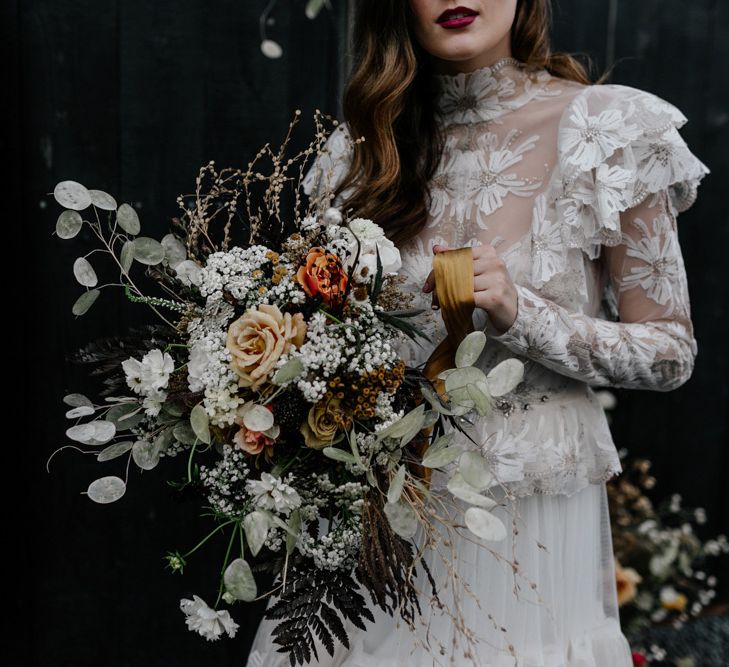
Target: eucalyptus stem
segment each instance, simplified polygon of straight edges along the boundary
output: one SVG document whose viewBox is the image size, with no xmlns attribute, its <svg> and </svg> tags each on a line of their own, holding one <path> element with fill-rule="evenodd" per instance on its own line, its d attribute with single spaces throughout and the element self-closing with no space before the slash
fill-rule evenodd
<svg viewBox="0 0 729 667">
<path fill-rule="evenodd" d="M 183 554 L 183 558 L 187 558 L 191 555 L 201 547 L 214 535 L 232 523 L 235 523 L 236 520 L 232 519 L 219 525 L 213 530 L 194 547 L 189 551 Z"/>
<path fill-rule="evenodd" d="M 191 448 L 190 453 L 188 459 L 187 471 L 188 477 L 188 483 L 192 483 L 192 462 L 193 458 L 199 439 L 196 437 L 194 442 Z"/>
<path fill-rule="evenodd" d="M 241 529 L 240 523 L 236 521 L 236 524 L 231 535 L 225 555 L 221 571 L 218 595 L 216 602 L 214 606 L 217 608 L 223 593 L 224 585 L 224 574 L 228 564 L 233 545 L 235 541 L 236 535 Z"/>
<path fill-rule="evenodd" d="M 127 279 L 138 295 L 142 296 L 142 293 L 132 279 L 127 270 L 125 270 L 116 254 L 108 241 L 103 234 L 100 221 L 95 206 L 94 210 L 97 221 L 97 227 L 93 223 L 89 223 L 90 227 L 97 236 L 114 260 L 121 271 L 123 276 Z M 175 324 L 162 315 L 154 305 L 148 304 L 157 315 L 167 324 L 172 328 L 175 328 Z"/>
</svg>

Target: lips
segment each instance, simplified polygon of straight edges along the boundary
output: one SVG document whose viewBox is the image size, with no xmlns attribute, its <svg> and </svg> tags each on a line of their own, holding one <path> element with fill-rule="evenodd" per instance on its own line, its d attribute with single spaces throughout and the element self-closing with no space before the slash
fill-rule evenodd
<svg viewBox="0 0 729 667">
<path fill-rule="evenodd" d="M 438 23 L 444 23 L 452 21 L 459 18 L 472 17 L 478 15 L 478 12 L 469 8 L 461 6 L 446 10 L 440 15 L 436 21 Z"/>
</svg>

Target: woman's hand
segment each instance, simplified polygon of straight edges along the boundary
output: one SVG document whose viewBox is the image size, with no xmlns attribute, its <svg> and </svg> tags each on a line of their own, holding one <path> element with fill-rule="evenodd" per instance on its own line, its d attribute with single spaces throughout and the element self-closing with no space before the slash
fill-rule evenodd
<svg viewBox="0 0 729 667">
<path fill-rule="evenodd" d="M 515 320 L 517 313 L 517 292 L 506 267 L 505 263 L 498 255 L 494 247 L 488 244 L 472 247 L 473 256 L 474 274 L 473 290 L 475 306 L 486 311 L 493 326 L 499 335 L 509 329 Z M 431 271 L 422 289 L 426 293 L 432 292 L 433 308 L 439 307 L 436 294 L 434 273 Z M 444 245 L 436 245 L 432 248 L 434 253 L 447 251 L 448 247 Z"/>
</svg>

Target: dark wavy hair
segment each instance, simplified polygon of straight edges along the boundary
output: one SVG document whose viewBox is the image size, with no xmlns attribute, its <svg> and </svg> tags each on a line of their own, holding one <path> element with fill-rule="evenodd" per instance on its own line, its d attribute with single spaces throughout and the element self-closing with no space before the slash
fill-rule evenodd
<svg viewBox="0 0 729 667">
<path fill-rule="evenodd" d="M 377 221 L 395 243 L 401 243 L 416 235 L 426 223 L 429 200 L 428 184 L 436 169 L 443 147 L 443 139 L 436 123 L 434 101 L 430 86 L 433 69 L 429 54 L 419 45 L 411 27 L 412 12 L 407 0 L 359 0 L 355 13 L 353 31 L 354 65 L 343 94 L 343 114 L 352 138 L 365 136 L 365 141 L 354 145 L 349 171 L 335 189 L 335 196 L 354 184 L 352 195 L 342 203 L 353 214 Z M 586 67 L 569 53 L 552 53 L 550 44 L 551 0 L 518 0 L 511 36 L 512 56 L 531 67 L 545 68 L 555 76 L 587 84 L 591 83 Z"/>
</svg>

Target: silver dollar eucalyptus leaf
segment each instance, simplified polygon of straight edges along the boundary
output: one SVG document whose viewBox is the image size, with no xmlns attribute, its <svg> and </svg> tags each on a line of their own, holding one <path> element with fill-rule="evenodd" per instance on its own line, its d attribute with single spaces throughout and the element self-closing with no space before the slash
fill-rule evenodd
<svg viewBox="0 0 729 667">
<path fill-rule="evenodd" d="M 75 260 L 73 267 L 74 276 L 81 285 L 88 287 L 95 287 L 98 282 L 97 276 L 91 264 L 84 257 L 80 257 Z"/>
<path fill-rule="evenodd" d="M 497 505 L 496 501 L 481 494 L 478 489 L 473 487 L 465 481 L 462 475 L 458 472 L 455 472 L 447 484 L 447 489 L 456 497 L 470 504 L 479 506 L 489 510 Z"/>
<path fill-rule="evenodd" d="M 262 512 L 256 510 L 245 516 L 243 524 L 247 541 L 253 556 L 257 555 L 264 544 L 269 532 L 269 521 L 266 515 Z"/>
<path fill-rule="evenodd" d="M 100 452 L 97 457 L 97 462 L 103 462 L 115 459 L 125 454 L 132 449 L 134 443 L 131 441 L 125 441 L 112 444 L 107 447 Z"/>
<path fill-rule="evenodd" d="M 446 377 L 445 382 L 445 389 L 449 396 L 454 391 L 465 387 L 469 384 L 474 384 L 485 379 L 485 374 L 480 369 L 470 366 L 457 369 Z"/>
<path fill-rule="evenodd" d="M 400 499 L 403 490 L 406 472 L 406 469 L 404 465 L 400 465 L 396 473 L 392 479 L 387 494 L 387 499 L 388 503 L 396 503 Z"/>
<path fill-rule="evenodd" d="M 439 451 L 452 444 L 456 434 L 452 432 L 439 437 L 435 442 L 434 442 L 429 446 L 425 453 L 426 455 L 434 454 Z"/>
<path fill-rule="evenodd" d="M 200 403 L 191 410 L 190 421 L 191 427 L 198 439 L 206 444 L 210 444 L 211 438 L 209 426 L 209 417 L 204 407 Z"/>
<path fill-rule="evenodd" d="M 149 470 L 153 469 L 158 465 L 160 458 L 160 453 L 152 442 L 144 440 L 138 440 L 133 444 L 132 451 L 132 456 L 138 467 L 144 470 Z"/>
<path fill-rule="evenodd" d="M 262 40 L 260 47 L 262 52 L 266 57 L 274 59 L 281 57 L 283 51 L 280 45 L 276 42 L 270 39 Z"/>
<path fill-rule="evenodd" d="M 321 450 L 324 455 L 333 460 L 345 463 L 352 464 L 357 463 L 354 455 L 341 449 L 333 447 L 326 447 Z"/>
<path fill-rule="evenodd" d="M 67 437 L 75 441 L 94 446 L 104 444 L 113 438 L 116 432 L 114 424 L 110 422 L 102 420 L 98 420 L 70 427 L 66 432 Z"/>
<path fill-rule="evenodd" d="M 408 539 L 414 536 L 417 530 L 418 524 L 417 516 L 411 507 L 400 502 L 394 504 L 389 502 L 384 505 L 384 512 L 388 520 L 393 531 L 401 537 Z"/>
<path fill-rule="evenodd" d="M 461 368 L 471 366 L 475 363 L 481 354 L 486 343 L 486 336 L 484 332 L 480 331 L 475 331 L 470 333 L 462 340 L 457 349 L 455 356 L 456 367 Z"/>
<path fill-rule="evenodd" d="M 135 240 L 134 251 L 134 258 L 140 263 L 151 266 L 159 264 L 164 258 L 164 249 L 158 241 L 149 237 L 139 237 Z"/>
<path fill-rule="evenodd" d="M 173 234 L 168 234 L 162 239 L 161 243 L 165 252 L 165 258 L 169 264 L 169 265 L 173 267 L 187 259 L 187 252 L 184 244 Z"/>
<path fill-rule="evenodd" d="M 237 599 L 249 602 L 255 599 L 257 592 L 257 588 L 254 576 L 249 565 L 245 560 L 238 558 L 231 562 L 225 570 L 223 578 L 226 589 L 228 593 Z"/>
<path fill-rule="evenodd" d="M 135 243 L 132 239 L 123 244 L 120 254 L 120 263 L 124 272 L 128 273 L 133 263 L 135 254 Z"/>
<path fill-rule="evenodd" d="M 466 525 L 473 534 L 484 539 L 492 541 L 502 541 L 506 536 L 506 529 L 503 523 L 500 519 L 483 508 L 477 507 L 471 507 L 466 510 L 464 517 Z"/>
<path fill-rule="evenodd" d="M 117 204 L 114 198 L 106 192 L 99 190 L 89 190 L 91 198 L 91 203 L 98 208 L 109 211 L 113 211 L 117 209 Z"/>
<path fill-rule="evenodd" d="M 138 215 L 133 207 L 128 204 L 124 203 L 117 210 L 117 223 L 126 233 L 136 236 L 141 231 L 141 227 Z"/>
<path fill-rule="evenodd" d="M 266 431 L 272 427 L 274 423 L 274 417 L 272 411 L 261 405 L 252 403 L 245 406 L 243 413 L 243 421 L 246 428 L 252 431 Z"/>
<path fill-rule="evenodd" d="M 461 455 L 464 450 L 459 446 L 454 445 L 441 448 L 431 454 L 428 450 L 421 463 L 424 467 L 433 468 L 438 468 L 444 466 L 453 461 Z"/>
<path fill-rule="evenodd" d="M 92 423 L 86 423 L 73 426 L 66 430 L 66 436 L 70 439 L 85 444 L 94 439 L 95 430 Z"/>
<path fill-rule="evenodd" d="M 272 382 L 277 385 L 282 385 L 292 380 L 300 375 L 304 368 L 303 363 L 300 358 L 296 357 L 291 358 L 279 368 L 273 378 Z"/>
<path fill-rule="evenodd" d="M 82 394 L 77 393 L 73 393 L 65 396 L 63 400 L 64 403 L 70 406 L 75 407 L 86 406 L 91 407 L 94 405 L 89 398 Z"/>
<path fill-rule="evenodd" d="M 314 19 L 319 13 L 325 4 L 327 0 L 308 0 L 305 9 L 305 14 L 308 19 Z"/>
<path fill-rule="evenodd" d="M 65 208 L 79 211 L 88 208 L 92 202 L 90 193 L 85 186 L 75 181 L 67 180 L 57 184 L 54 189 L 54 197 L 59 204 Z"/>
<path fill-rule="evenodd" d="M 88 311 L 100 295 L 100 289 L 93 289 L 83 293 L 76 301 L 72 308 L 72 313 L 77 316 L 82 316 Z"/>
<path fill-rule="evenodd" d="M 81 417 L 93 415 L 95 413 L 95 409 L 90 406 L 80 406 L 72 409 L 66 412 L 65 416 L 69 419 L 73 419 Z"/>
<path fill-rule="evenodd" d="M 112 406 L 106 414 L 106 419 L 114 424 L 120 430 L 126 430 L 132 428 L 137 425 L 143 420 L 145 416 L 138 403 L 123 403 Z"/>
<path fill-rule="evenodd" d="M 459 470 L 466 482 L 475 488 L 480 491 L 487 488 L 491 484 L 493 477 L 487 460 L 477 451 L 466 451 L 461 456 L 459 462 Z"/>
<path fill-rule="evenodd" d="M 503 361 L 493 368 L 486 377 L 490 395 L 497 397 L 507 393 L 514 389 L 522 380 L 524 373 L 524 363 L 517 359 L 511 358 Z"/>
<path fill-rule="evenodd" d="M 58 217 L 56 225 L 56 234 L 63 239 L 70 239 L 75 237 L 82 228 L 83 222 L 81 215 L 76 210 L 65 210 Z"/>
<path fill-rule="evenodd" d="M 173 433 L 176 440 L 185 445 L 195 445 L 197 438 L 189 423 L 190 422 L 180 422 L 174 426 Z"/>
<path fill-rule="evenodd" d="M 377 439 L 380 440 L 387 438 L 397 439 L 409 435 L 414 428 L 416 432 L 421 428 L 424 421 L 425 404 L 421 404 L 398 420 L 377 433 Z"/>
<path fill-rule="evenodd" d="M 100 504 L 106 504 L 114 502 L 120 499 L 124 494 L 126 490 L 126 485 L 124 481 L 116 476 L 108 476 L 97 479 L 89 485 L 87 492 L 89 498 L 93 501 Z"/>
<path fill-rule="evenodd" d="M 488 390 L 488 386 L 484 381 L 479 383 L 467 385 L 466 389 L 471 400 L 472 400 L 480 415 L 487 415 L 491 408 L 490 398 L 487 392 Z"/>
<path fill-rule="evenodd" d="M 160 433 L 154 440 L 154 445 L 155 449 L 161 453 L 166 452 L 167 450 L 174 440 L 173 429 L 171 428 L 167 428 Z"/>
</svg>

